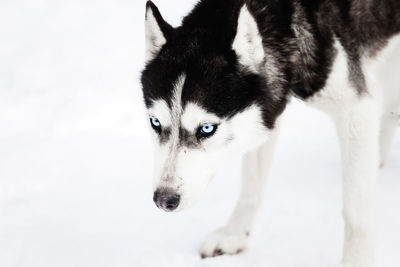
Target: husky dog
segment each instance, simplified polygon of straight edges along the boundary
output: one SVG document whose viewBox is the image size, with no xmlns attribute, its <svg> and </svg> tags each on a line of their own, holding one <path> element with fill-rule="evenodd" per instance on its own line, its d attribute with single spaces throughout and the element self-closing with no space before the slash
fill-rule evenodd
<svg viewBox="0 0 400 267">
<path fill-rule="evenodd" d="M 201 196 L 220 165 L 232 155 L 243 154 L 241 194 L 234 212 L 227 224 L 210 236 L 200 249 L 201 257 L 210 257 L 225 254 L 236 254 L 244 249 L 263 195 L 264 186 L 270 167 L 279 126 L 279 118 L 291 97 L 296 97 L 327 113 L 335 123 L 340 141 L 343 167 L 343 213 L 345 224 L 345 234 L 342 267 L 375 267 L 374 239 L 375 217 L 375 191 L 378 168 L 385 160 L 396 126 L 400 109 L 400 1 L 396 0 L 201 0 L 177 29 L 170 26 L 162 17 L 156 6 L 149 0 L 146 7 L 146 66 L 142 74 L 143 93 L 156 146 L 155 156 L 154 199 L 157 206 L 166 211 L 177 211 L 189 207 Z"/>
</svg>

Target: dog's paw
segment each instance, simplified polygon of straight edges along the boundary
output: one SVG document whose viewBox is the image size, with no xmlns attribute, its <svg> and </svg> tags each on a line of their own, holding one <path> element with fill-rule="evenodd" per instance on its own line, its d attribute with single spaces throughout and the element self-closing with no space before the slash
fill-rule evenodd
<svg viewBox="0 0 400 267">
<path fill-rule="evenodd" d="M 241 252 L 246 248 L 249 234 L 245 232 L 241 233 L 235 232 L 230 231 L 224 228 L 221 228 L 208 237 L 199 250 L 200 255 L 202 258 L 213 257 L 228 254 L 232 255 L 237 254 Z"/>
</svg>

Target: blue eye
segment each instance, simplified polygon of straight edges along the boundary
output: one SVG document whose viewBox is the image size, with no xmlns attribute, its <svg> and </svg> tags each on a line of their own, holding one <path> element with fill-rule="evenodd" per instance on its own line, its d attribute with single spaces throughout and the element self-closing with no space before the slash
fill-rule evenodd
<svg viewBox="0 0 400 267">
<path fill-rule="evenodd" d="M 208 134 L 212 132 L 213 132 L 214 128 L 214 126 L 210 124 L 205 124 L 207 125 L 203 125 L 201 129 L 202 133 L 204 133 Z"/>
<path fill-rule="evenodd" d="M 155 117 L 152 117 L 151 116 L 150 121 L 152 128 L 158 132 L 162 131 L 161 130 L 161 125 L 160 121 L 156 118 Z"/>
<path fill-rule="evenodd" d="M 208 137 L 214 134 L 217 128 L 217 125 L 211 124 L 205 124 L 201 126 L 200 125 L 198 132 L 198 136 L 199 138 L 204 137 Z"/>
</svg>

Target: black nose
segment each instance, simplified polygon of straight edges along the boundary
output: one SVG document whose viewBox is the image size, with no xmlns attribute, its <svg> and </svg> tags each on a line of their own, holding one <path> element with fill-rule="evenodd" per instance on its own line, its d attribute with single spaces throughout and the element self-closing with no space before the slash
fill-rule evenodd
<svg viewBox="0 0 400 267">
<path fill-rule="evenodd" d="M 153 199 L 158 208 L 160 208 L 167 212 L 175 210 L 179 205 L 180 201 L 180 195 L 176 193 L 169 189 L 158 189 L 154 194 L 154 195 Z"/>
</svg>

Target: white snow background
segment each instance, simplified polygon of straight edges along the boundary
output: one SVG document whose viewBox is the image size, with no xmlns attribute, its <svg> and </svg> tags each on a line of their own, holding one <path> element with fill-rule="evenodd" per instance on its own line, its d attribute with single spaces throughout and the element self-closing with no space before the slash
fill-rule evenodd
<svg viewBox="0 0 400 267">
<path fill-rule="evenodd" d="M 256 224 L 248 250 L 241 254 L 201 260 L 197 251 L 206 236 L 225 222 L 233 209 L 239 188 L 239 159 L 224 167 L 211 184 L 207 193 L 195 207 L 184 212 L 167 214 L 157 209 L 152 201 L 152 150 L 142 98 L 139 76 L 144 60 L 144 0 L 0 0 L 0 267 L 68 267 L 225 266 L 310 267 L 335 266 L 340 260 L 342 240 L 340 158 L 334 127 L 326 116 L 293 100 L 284 115 L 282 132 L 263 207 Z M 380 267 L 400 267 L 400 132 L 398 132 L 386 167 L 379 173 L 378 202 L 378 259 Z M 165 18 L 174 25 L 179 25 L 181 17 L 189 11 L 195 1 L 156 0 Z"/>
</svg>

